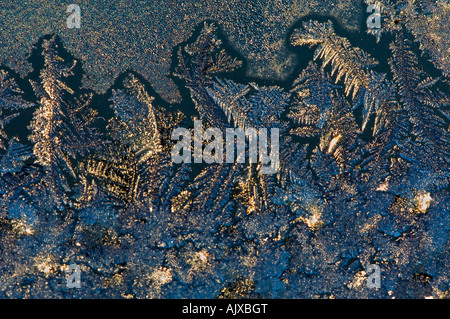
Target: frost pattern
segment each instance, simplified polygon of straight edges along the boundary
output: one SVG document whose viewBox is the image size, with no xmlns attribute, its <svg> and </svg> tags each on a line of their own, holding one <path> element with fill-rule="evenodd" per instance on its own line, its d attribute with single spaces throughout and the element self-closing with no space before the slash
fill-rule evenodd
<svg viewBox="0 0 450 319">
<path fill-rule="evenodd" d="M 224 48 L 217 26 L 206 22 L 197 38 L 178 48 L 174 72 L 188 91 L 192 110 L 169 105 L 156 96 L 137 73 L 125 73 L 108 94 L 100 97 L 77 87 L 72 80 L 82 72 L 55 36 L 45 37 L 39 47 L 39 56 L 44 62 L 38 81 L 30 75 L 30 88 L 4 70 L 0 70 L 0 249 L 7 262 L 1 262 L 0 297 L 90 297 L 97 296 L 125 298 L 328 298 L 447 296 L 449 251 L 448 247 L 449 211 L 449 146 L 448 83 L 443 69 L 441 76 L 430 76 L 423 66 L 411 38 L 426 43 L 414 31 L 392 26 L 389 58 L 380 62 L 336 32 L 331 22 L 306 21 L 290 38 L 295 47 L 312 47 L 316 54 L 288 88 L 246 81 L 236 73 L 243 63 Z M 180 126 L 192 128 L 194 119 L 202 119 L 204 127 L 280 128 L 280 169 L 276 175 L 262 175 L 258 164 L 173 164 L 170 155 L 174 142 L 169 139 L 173 129 Z M 58 288 L 65 277 L 64 266 L 73 263 L 81 264 L 84 288 L 70 291 Z M 380 290 L 367 290 L 364 285 L 365 267 L 374 263 L 381 265 L 384 276 Z M 31 111 L 32 115 L 24 134 L 15 137 L 11 125 Z M 393 13 L 401 5 L 383 1 L 384 15 Z M 373 70 L 383 63 L 388 66 L 384 73 Z M 35 95 L 33 102 L 23 98 Z"/>
</svg>

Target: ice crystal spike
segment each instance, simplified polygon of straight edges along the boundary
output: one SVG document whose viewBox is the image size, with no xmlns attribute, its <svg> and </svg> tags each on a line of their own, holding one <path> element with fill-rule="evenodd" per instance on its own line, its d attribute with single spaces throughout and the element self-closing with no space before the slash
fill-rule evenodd
<svg viewBox="0 0 450 319">
<path fill-rule="evenodd" d="M 23 91 L 19 87 L 14 79 L 6 70 L 0 69 L 0 150 L 5 149 L 5 140 L 7 139 L 7 135 L 4 130 L 7 124 L 12 120 L 19 115 L 20 110 L 28 108 L 34 105 L 33 103 L 27 102 L 22 98 Z"/>
<path fill-rule="evenodd" d="M 4 156 L 0 160 L 0 173 L 9 173 L 18 172 L 22 169 L 25 164 L 24 161 L 28 160 L 33 155 L 30 148 L 27 146 L 23 145 L 15 139 L 11 139 L 8 146 L 7 150 Z"/>
<path fill-rule="evenodd" d="M 24 93 L 19 87 L 16 82 L 8 72 L 2 69 L 0 71 L 0 109 L 11 110 L 13 111 L 20 110 L 33 106 L 33 103 L 27 102 L 22 99 L 20 95 Z"/>
<path fill-rule="evenodd" d="M 381 108 L 389 108 L 392 102 L 392 94 L 389 84 L 385 79 L 384 75 L 374 72 L 370 69 L 377 65 L 377 61 L 364 51 L 356 47 L 352 47 L 349 41 L 345 38 L 339 36 L 335 33 L 331 21 L 323 23 L 312 20 L 303 24 L 303 29 L 299 30 L 297 29 L 291 37 L 291 41 L 293 45 L 301 45 L 318 46 L 315 52 L 315 59 L 323 59 L 323 66 L 331 64 L 331 75 L 335 77 L 336 82 L 342 79 L 345 86 L 345 94 L 355 100 L 356 106 L 363 105 L 363 119 L 362 130 L 365 129 L 372 113 L 376 112 Z"/>
<path fill-rule="evenodd" d="M 8 172 L 2 172 L 0 175 L 0 195 L 1 197 L 0 201 L 2 209 L 0 211 L 0 215 L 3 210 L 7 214 L 9 207 L 18 206 L 33 203 L 38 204 L 38 198 L 36 198 L 37 193 L 37 189 L 36 185 L 42 180 L 43 175 L 43 171 L 35 167 L 20 167 L 20 164 L 13 167 L 7 167 Z M 39 205 L 34 205 L 36 209 L 39 211 Z M 2 159 L 2 162 L 5 161 L 8 159 Z M 5 165 L 10 163 L 1 163 Z"/>
<path fill-rule="evenodd" d="M 434 110 L 443 108 L 450 98 L 441 92 L 432 89 L 432 86 L 439 80 L 430 78 L 420 67 L 417 56 L 411 50 L 411 42 L 402 36 L 398 36 L 396 40 L 391 44 L 392 56 L 390 63 L 395 82 L 397 85 L 401 103 L 408 115 L 409 121 L 412 126 L 410 133 L 414 138 L 399 142 L 399 147 L 409 159 L 426 166 L 437 172 L 442 172 L 443 178 L 447 179 L 445 171 L 440 170 L 443 167 L 448 167 L 450 160 L 450 155 L 448 151 L 448 146 L 450 142 L 450 135 L 447 129 L 448 123 L 444 117 L 438 115 Z"/>
<path fill-rule="evenodd" d="M 139 173 L 137 167 L 137 161 L 134 154 L 129 147 L 116 143 L 112 145 L 109 145 L 100 153 L 96 156 L 89 157 L 81 167 L 84 173 L 88 176 L 94 177 L 99 182 L 106 192 L 111 194 L 127 202 L 132 200 L 135 194 L 139 181 Z"/>
<path fill-rule="evenodd" d="M 125 144 L 130 145 L 137 158 L 139 163 L 143 163 L 153 155 L 161 151 L 161 147 L 160 136 L 156 119 L 154 107 L 152 105 L 153 97 L 150 97 L 141 83 L 132 75 L 125 80 L 126 90 L 113 90 L 113 95 L 111 99 L 113 103 L 113 107 L 116 117 L 110 121 L 108 128 L 113 138 L 120 141 Z"/>
<path fill-rule="evenodd" d="M 341 169 L 345 171 L 351 168 L 350 162 L 360 155 L 355 152 L 362 144 L 358 135 L 360 132 L 359 128 L 351 111 L 350 105 L 341 97 L 333 96 L 333 111 L 330 116 L 329 124 L 325 128 L 324 132 L 321 136 L 319 147 L 321 151 L 328 154 L 332 154 Z"/>
<path fill-rule="evenodd" d="M 278 87 L 260 87 L 253 83 L 246 85 L 239 84 L 227 79 L 221 80 L 217 78 L 211 88 L 207 88 L 207 93 L 222 110 L 226 116 L 229 123 L 244 129 L 248 127 L 259 128 L 266 127 L 280 127 L 280 125 L 275 123 L 279 122 L 282 114 L 289 101 L 290 95 Z"/>
<path fill-rule="evenodd" d="M 240 127 L 245 129 L 247 125 L 251 126 L 248 118 L 248 114 L 251 110 L 251 105 L 245 97 L 250 90 L 249 85 L 237 84 L 230 80 L 223 80 L 217 79 L 210 89 L 208 87 L 206 90 L 208 94 L 218 106 L 222 109 L 230 123 L 234 122 L 236 127 Z"/>
<path fill-rule="evenodd" d="M 5 116 L 1 113 L 0 114 L 0 150 L 4 150 L 6 148 L 5 145 L 4 141 L 7 140 L 8 137 L 5 131 L 4 130 L 5 126 L 19 114 L 12 114 L 8 116 Z M 2 112 L 2 110 L 0 110 L 0 112 Z"/>
<path fill-rule="evenodd" d="M 291 108 L 291 112 L 287 115 L 299 126 L 290 131 L 296 135 L 308 137 L 317 135 L 325 126 L 329 118 L 332 106 L 332 91 L 339 86 L 334 85 L 331 78 L 326 75 L 323 69 L 319 69 L 315 63 L 311 62 L 294 83 L 291 91 L 295 96 Z"/>
<path fill-rule="evenodd" d="M 447 50 L 450 39 L 446 27 L 439 21 L 445 21 L 450 15 L 450 7 L 447 0 L 441 0 L 435 1 L 431 0 L 413 1 L 391 0 L 380 0 L 376 1 L 370 0 L 365 0 L 367 5 L 373 4 L 377 4 L 380 9 L 382 24 L 381 28 L 368 29 L 367 32 L 375 36 L 378 42 L 382 35 L 386 33 L 397 34 L 402 33 L 406 30 L 413 35 L 419 44 L 422 51 L 426 52 L 433 64 L 442 71 L 447 77 L 450 73 L 450 59 Z"/>
<path fill-rule="evenodd" d="M 355 97 L 361 87 L 367 87 L 369 82 L 367 70 L 377 65 L 377 61 L 364 51 L 351 45 L 347 39 L 339 36 L 335 33 L 331 21 L 323 23 L 312 20 L 303 24 L 303 30 L 297 30 L 291 37 L 292 44 L 295 46 L 306 45 L 312 46 L 319 45 L 315 53 L 315 58 L 321 58 L 324 66 L 331 64 L 332 68 L 331 74 L 336 76 L 336 81 L 343 78 L 345 86 L 345 91 L 348 96 L 353 91 L 352 97 Z"/>
<path fill-rule="evenodd" d="M 190 186 L 190 191 L 193 192 L 193 200 L 191 208 L 193 211 L 200 212 L 220 212 L 226 207 L 229 201 L 232 189 L 236 182 L 236 175 L 238 171 L 238 164 L 232 165 L 223 164 L 221 165 L 214 165 L 206 169 L 196 177 L 196 178 Z"/>
<path fill-rule="evenodd" d="M 308 212 L 308 209 L 314 205 L 322 206 L 323 194 L 318 185 L 313 179 L 312 171 L 308 168 L 309 164 L 306 156 L 307 152 L 306 147 L 300 147 L 294 143 L 283 149 L 281 153 L 284 160 L 280 178 L 281 182 L 281 187 L 275 187 L 276 190 L 271 200 L 277 205 L 287 205 L 297 218 Z"/>
<path fill-rule="evenodd" d="M 44 40 L 42 45 L 44 61 L 44 67 L 40 73 L 41 84 L 34 83 L 33 86 L 40 99 L 29 128 L 31 132 L 29 138 L 33 145 L 33 151 L 37 163 L 44 167 L 48 174 L 45 178 L 45 184 L 50 190 L 55 192 L 55 196 L 62 196 L 66 202 L 68 200 L 64 194 L 70 191 L 70 187 L 67 181 L 67 177 L 76 178 L 76 174 L 73 161 L 79 157 L 86 155 L 88 151 L 100 145 L 95 130 L 89 126 L 95 118 L 96 113 L 89 108 L 92 95 L 78 97 L 74 95 L 74 90 L 64 81 L 68 76 L 73 74 L 72 70 L 75 64 L 70 65 L 62 59 L 58 51 L 57 39 L 54 35 L 50 40 Z M 55 197 L 55 202 L 59 201 Z"/>
<path fill-rule="evenodd" d="M 375 72 L 370 69 L 379 63 L 367 53 L 356 47 L 352 47 L 349 41 L 345 38 L 339 36 L 335 33 L 331 22 L 321 23 L 313 20 L 308 22 L 303 23 L 303 30 L 298 30 L 292 35 L 291 40 L 294 45 L 308 45 L 312 46 L 319 45 L 315 52 L 315 59 L 319 58 L 323 60 L 323 66 L 331 65 L 331 75 L 336 77 L 335 81 L 338 82 L 342 77 L 345 88 L 345 94 L 352 97 L 355 102 L 355 108 L 361 105 L 363 106 L 363 115 L 362 130 L 364 131 L 371 115 L 377 113 L 377 125 L 372 133 L 376 135 L 383 124 L 380 121 L 380 113 L 391 107 L 394 102 L 393 97 L 392 85 L 386 79 L 386 75 Z"/>
<path fill-rule="evenodd" d="M 209 24 L 205 23 L 200 35 L 195 42 L 185 48 L 185 50 L 193 59 L 193 63 L 198 64 L 200 71 L 204 74 L 212 74 L 224 72 L 231 72 L 242 65 L 242 61 L 232 57 L 222 48 L 222 43 L 217 34 L 217 26 L 213 23 Z"/>
<path fill-rule="evenodd" d="M 424 0 L 422 1 L 408 1 L 403 10 L 403 20 L 407 29 L 414 35 L 415 39 L 419 44 L 420 48 L 429 58 L 436 67 L 442 71 L 447 78 L 450 74 L 450 59 L 447 51 L 450 39 L 450 35 L 446 31 L 446 26 L 439 21 L 444 21 L 450 17 L 450 7 L 447 1 L 442 1 Z"/>
<path fill-rule="evenodd" d="M 162 195 L 156 186 L 166 183 L 164 173 L 174 173 L 170 160 L 170 153 L 173 146 L 170 138 L 173 130 L 180 125 L 185 116 L 180 112 L 170 112 L 163 107 L 154 105 L 154 99 L 134 74 L 128 74 L 123 81 L 124 89 L 113 90 L 111 100 L 115 116 L 109 122 L 107 128 L 110 137 L 121 147 L 129 148 L 130 153 L 128 157 L 133 163 L 133 181 L 128 185 L 122 185 L 127 188 L 126 195 L 121 195 L 110 187 L 113 195 L 118 196 L 127 202 L 131 201 L 148 200 L 157 206 Z M 118 157 L 123 158 L 122 154 L 109 148 L 99 165 L 109 157 Z M 103 182 L 117 184 L 113 179 L 106 181 L 107 176 L 102 176 Z M 117 169 L 120 162 L 111 165 L 111 169 Z M 171 201 L 170 197 L 164 202 L 165 206 Z"/>
<path fill-rule="evenodd" d="M 190 91 L 193 100 L 201 118 L 206 120 L 214 127 L 224 129 L 226 120 L 223 114 L 208 94 L 207 88 L 211 86 L 213 81 L 213 74 L 218 73 L 211 70 L 219 70 L 222 72 L 230 72 L 242 64 L 242 62 L 234 58 L 222 58 L 226 54 L 223 50 L 221 41 L 217 35 L 217 29 L 215 24 L 205 24 L 200 35 L 195 42 L 179 50 L 178 55 L 179 64 L 176 70 L 176 75 L 186 81 L 186 86 Z M 218 56 L 223 56 L 219 60 Z"/>
</svg>

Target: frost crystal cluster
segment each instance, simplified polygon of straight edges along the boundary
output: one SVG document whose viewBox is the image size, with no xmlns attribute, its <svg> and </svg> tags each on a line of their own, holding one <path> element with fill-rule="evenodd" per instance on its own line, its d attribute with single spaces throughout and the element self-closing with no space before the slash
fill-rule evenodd
<svg viewBox="0 0 450 319">
<path fill-rule="evenodd" d="M 432 15 L 448 16 L 448 2 L 380 1 L 385 29 L 366 39 L 389 49 L 382 56 L 356 45 L 329 21 L 304 20 L 289 37 L 293 49 L 314 54 L 287 87 L 242 77 L 243 61 L 228 51 L 215 23 L 206 23 L 193 39 L 176 47 L 173 76 L 186 96 L 181 104 L 169 104 L 161 99 L 139 74 L 131 71 L 121 75 L 109 91 L 101 96 L 80 87 L 82 65 L 65 50 L 57 36 L 44 36 L 33 51 L 40 67 L 24 78 L 7 68 L 0 69 L 0 297 L 7 298 L 352 298 L 401 298 L 448 297 L 450 292 L 450 248 L 447 234 L 450 229 L 450 154 L 448 54 L 441 54 L 441 43 L 430 40 L 424 27 Z M 194 134 L 194 123 L 202 123 L 203 128 L 277 129 L 279 133 L 279 168 L 275 174 L 263 174 L 260 162 L 248 161 L 249 149 L 242 154 L 248 159 L 234 163 L 174 163 L 170 155 L 175 144 L 170 135 L 179 126 Z M 369 290 L 364 283 L 364 270 L 372 263 L 381 268 L 381 288 Z M 73 264 L 80 266 L 81 289 L 67 288 L 65 268 Z M 417 10 L 430 12 L 418 19 Z"/>
</svg>

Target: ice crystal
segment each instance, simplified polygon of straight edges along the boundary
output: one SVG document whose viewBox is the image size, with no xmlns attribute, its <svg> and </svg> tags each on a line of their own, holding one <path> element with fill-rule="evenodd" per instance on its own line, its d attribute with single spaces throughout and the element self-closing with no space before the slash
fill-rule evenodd
<svg viewBox="0 0 450 319">
<path fill-rule="evenodd" d="M 12 120 L 19 115 L 19 111 L 30 107 L 34 104 L 29 102 L 24 101 L 21 95 L 23 92 L 19 87 L 14 79 L 8 72 L 4 70 L 0 70 L 0 150 L 5 149 L 4 143 L 8 136 L 4 130 L 6 125 Z"/>
<path fill-rule="evenodd" d="M 44 67 L 40 73 L 41 83 L 31 83 L 39 99 L 38 107 L 34 113 L 29 128 L 31 132 L 29 139 L 33 144 L 33 151 L 37 163 L 43 167 L 47 173 L 42 181 L 45 192 L 57 194 L 51 198 L 59 205 L 67 202 L 66 194 L 70 192 L 71 188 L 67 180 L 68 176 L 76 178 L 73 162 L 77 157 L 86 155 L 89 150 L 99 146 L 96 136 L 95 130 L 89 127 L 97 113 L 88 107 L 92 96 L 73 97 L 75 91 L 65 83 L 65 78 L 71 75 L 76 62 L 70 66 L 60 55 L 58 48 L 57 39 L 54 35 L 52 38 L 43 42 L 42 47 L 42 54 L 44 58 Z"/>
<path fill-rule="evenodd" d="M 382 27 L 378 28 L 368 29 L 368 33 L 376 36 L 378 41 L 380 41 L 381 36 L 388 33 L 395 34 L 403 31 L 404 28 L 414 35 L 415 39 L 420 45 L 421 50 L 427 53 L 431 61 L 435 64 L 437 68 L 441 69 L 444 75 L 448 76 L 450 71 L 450 61 L 448 51 L 449 36 L 444 23 L 450 14 L 450 8 L 448 1 L 444 0 L 432 1 L 433 0 L 414 1 L 410 0 L 406 1 L 402 0 L 383 0 L 379 1 L 365 0 L 366 4 L 377 4 L 381 12 Z"/>
<path fill-rule="evenodd" d="M 123 143 L 130 145 L 138 158 L 138 162 L 144 162 L 153 155 L 161 151 L 160 138 L 156 120 L 155 112 L 152 106 L 152 102 L 153 98 L 149 96 L 143 87 L 134 76 L 130 76 L 125 85 L 127 89 L 131 90 L 130 94 L 126 94 L 123 90 L 113 91 L 113 95 L 112 100 L 116 118 L 112 119 L 108 128 L 112 133 L 112 137 L 116 139 L 121 139 Z"/>
<path fill-rule="evenodd" d="M 294 31 L 291 42 L 299 50 L 314 49 L 314 57 L 290 84 L 278 85 L 240 76 L 242 62 L 226 49 L 214 23 L 205 23 L 197 38 L 176 48 L 174 72 L 187 93 L 183 104 L 169 104 L 156 95 L 141 77 L 132 71 L 123 74 L 107 94 L 99 96 L 76 86 L 72 78 L 82 72 L 55 36 L 45 37 L 37 47 L 43 62 L 42 69 L 20 82 L 5 70 L 0 70 L 0 157 L 0 248 L 6 261 L 1 264 L 0 296 L 27 297 L 72 296 L 83 297 L 101 296 L 130 298 L 195 297 L 241 298 L 394 297 L 442 296 L 441 290 L 448 282 L 449 176 L 449 146 L 448 85 L 444 71 L 438 74 L 423 66 L 412 37 L 422 42 L 414 29 L 391 26 L 381 41 L 389 41 L 388 58 L 375 58 L 335 30 L 333 23 L 310 20 Z M 278 128 L 280 132 L 279 169 L 276 174 L 263 175 L 259 163 L 173 163 L 171 132 L 180 125 L 192 129 L 192 120 L 200 119 L 205 128 Z M 63 276 L 60 270 L 70 263 L 81 264 L 84 289 L 69 291 L 59 288 Z M 363 285 L 364 269 L 375 262 L 383 267 L 382 289 L 368 291 Z M 402 15 L 399 3 L 384 1 L 384 15 Z M 10 126 L 18 120 L 26 121 L 28 111 L 32 118 L 20 134 Z M 434 11 L 435 5 L 424 1 L 422 7 Z"/>
</svg>

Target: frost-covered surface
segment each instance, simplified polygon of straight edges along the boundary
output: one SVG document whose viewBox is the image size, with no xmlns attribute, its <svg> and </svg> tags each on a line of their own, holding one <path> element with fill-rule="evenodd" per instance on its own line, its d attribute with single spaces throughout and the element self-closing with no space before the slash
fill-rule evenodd
<svg viewBox="0 0 450 319">
<path fill-rule="evenodd" d="M 224 49 L 215 24 L 205 23 L 197 39 L 179 48 L 174 73 L 187 91 L 195 109 L 191 115 L 178 105 L 168 105 L 158 100 L 138 74 L 129 71 L 101 100 L 96 94 L 79 89 L 72 77 L 82 71 L 65 51 L 57 37 L 47 35 L 37 47 L 43 68 L 19 86 L 13 73 L 5 69 L 0 72 L 1 139 L 0 178 L 0 298 L 401 298 L 448 297 L 450 286 L 448 232 L 450 228 L 448 78 L 431 76 L 421 65 L 421 58 L 413 48 L 414 31 L 391 29 L 392 37 L 385 63 L 390 68 L 384 73 L 373 69 L 381 62 L 337 33 L 331 22 L 306 21 L 291 35 L 292 46 L 310 46 L 315 52 L 314 59 L 300 72 L 290 88 L 261 85 L 235 76 L 243 63 Z M 178 126 L 191 127 L 195 118 L 201 118 L 205 127 L 280 128 L 280 165 L 278 174 L 262 175 L 258 164 L 174 164 L 170 156 L 173 145 L 169 134 Z M 370 263 L 381 266 L 381 289 L 367 289 L 365 269 Z M 66 281 L 68 265 L 75 263 L 81 267 L 81 288 L 67 288 Z M 20 122 L 27 134 L 18 135 L 9 127 Z"/>
<path fill-rule="evenodd" d="M 448 25 L 446 22 L 450 17 L 450 4 L 448 0 L 405 0 L 376 0 L 378 1 L 365 0 L 367 4 L 376 3 L 381 10 L 381 16 L 383 20 L 383 27 L 379 29 L 369 29 L 367 33 L 374 34 L 379 39 L 384 34 L 393 32 L 394 33 L 406 29 L 411 33 L 419 44 L 421 49 L 427 56 L 446 76 L 450 76 L 450 35 L 448 31 Z"/>
<path fill-rule="evenodd" d="M 249 75 L 275 79 L 284 79 L 295 67 L 295 55 L 288 51 L 284 36 L 295 21 L 310 14 L 319 14 L 333 17 L 349 30 L 357 30 L 363 10 L 361 1 L 347 0 L 218 0 L 213 1 L 195 0 L 179 0 L 175 1 L 157 0 L 147 1 L 115 0 L 108 5 L 102 0 L 93 0 L 82 2 L 59 0 L 36 0 L 25 2 L 10 0 L 1 0 L 0 8 L 0 63 L 17 70 L 23 75 L 31 70 L 31 66 L 25 58 L 31 48 L 44 34 L 58 34 L 69 51 L 80 59 L 84 66 L 83 85 L 87 88 L 103 93 L 113 84 L 116 77 L 127 70 L 132 69 L 142 75 L 165 100 L 172 102 L 180 102 L 181 96 L 177 86 L 170 77 L 173 47 L 189 38 L 195 27 L 206 19 L 219 21 L 224 31 L 230 38 L 237 50 L 247 57 Z M 67 29 L 66 21 L 70 14 L 65 11 L 71 3 L 78 4 L 81 10 L 81 29 Z"/>
</svg>

